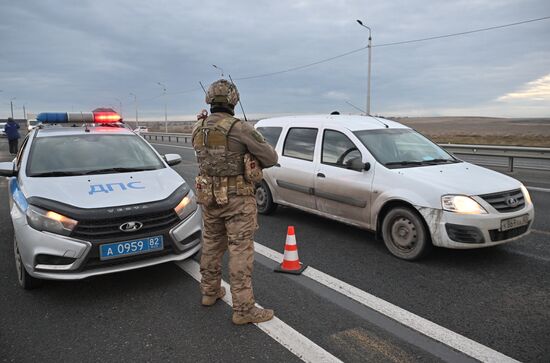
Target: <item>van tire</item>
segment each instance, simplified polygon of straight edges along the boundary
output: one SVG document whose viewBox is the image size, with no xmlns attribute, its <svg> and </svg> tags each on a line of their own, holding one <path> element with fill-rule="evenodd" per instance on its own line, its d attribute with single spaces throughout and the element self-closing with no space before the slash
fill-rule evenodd
<svg viewBox="0 0 550 363">
<path fill-rule="evenodd" d="M 276 209 L 278 205 L 275 202 L 274 204 L 271 192 L 266 182 L 263 179 L 256 189 L 256 194 L 255 194 L 258 212 L 259 213 L 264 215 L 268 215 L 273 213 Z"/>
<path fill-rule="evenodd" d="M 16 239 L 14 237 L 14 255 L 17 274 L 18 282 L 21 287 L 26 290 L 34 289 L 39 287 L 43 284 L 43 280 L 32 277 L 27 271 L 24 265 L 20 255 Z"/>
<path fill-rule="evenodd" d="M 392 209 L 386 214 L 382 223 L 382 236 L 387 249 L 396 257 L 407 260 L 417 260 L 425 256 L 431 250 L 432 245 L 429 233 L 421 216 L 414 210 L 408 207 L 400 206 Z"/>
</svg>

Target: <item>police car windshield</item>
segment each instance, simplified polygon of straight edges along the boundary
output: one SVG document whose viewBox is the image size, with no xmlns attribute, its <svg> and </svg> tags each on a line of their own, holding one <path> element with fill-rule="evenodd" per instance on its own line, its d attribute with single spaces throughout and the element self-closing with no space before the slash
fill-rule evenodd
<svg viewBox="0 0 550 363">
<path fill-rule="evenodd" d="M 411 129 L 381 129 L 377 130 L 367 130 L 355 131 L 354 133 L 380 163 L 389 168 L 399 168 L 425 166 L 437 164 L 453 163 L 460 162 L 440 147 L 425 137 Z"/>
<path fill-rule="evenodd" d="M 37 137 L 33 141 L 27 166 L 27 175 L 33 177 L 49 177 L 116 173 L 149 170 L 164 168 L 164 164 L 148 145 L 139 137 L 132 135 L 92 134 L 68 135 L 45 137 Z"/>
</svg>

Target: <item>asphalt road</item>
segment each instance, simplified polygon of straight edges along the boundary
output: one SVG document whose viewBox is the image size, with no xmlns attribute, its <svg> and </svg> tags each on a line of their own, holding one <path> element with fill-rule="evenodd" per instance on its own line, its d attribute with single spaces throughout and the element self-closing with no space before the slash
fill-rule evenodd
<svg viewBox="0 0 550 363">
<path fill-rule="evenodd" d="M 0 232 L 3 237 L 0 246 L 0 356 L 3 361 L 160 361 L 300 361 L 297 357 L 255 326 L 237 327 L 230 323 L 231 308 L 220 302 L 213 308 L 201 308 L 198 283 L 174 263 L 145 269 L 73 282 L 49 282 L 36 291 L 24 291 L 17 286 L 11 243 L 13 236 L 7 205 L 6 179 L 0 180 Z M 301 262 L 515 359 L 532 362 L 550 362 L 550 276 L 550 192 L 532 191 L 537 214 L 533 233 L 519 241 L 492 249 L 461 251 L 438 249 L 427 259 L 412 263 L 390 257 L 383 244 L 366 231 L 288 208 L 279 208 L 273 216 L 260 216 L 256 241 L 282 253 L 287 225 L 295 225 Z M 279 318 L 334 356 L 344 361 L 468 361 L 468 357 L 449 349 L 324 288 L 304 276 L 298 277 L 272 273 L 274 262 L 257 255 L 254 276 L 255 293 L 259 304 L 275 309 Z M 184 161 L 174 168 L 190 182 L 196 175 L 196 165 L 192 151 L 181 147 L 154 145 L 162 153 L 180 153 Z M 6 143 L 0 142 L 0 161 L 9 160 Z"/>
</svg>

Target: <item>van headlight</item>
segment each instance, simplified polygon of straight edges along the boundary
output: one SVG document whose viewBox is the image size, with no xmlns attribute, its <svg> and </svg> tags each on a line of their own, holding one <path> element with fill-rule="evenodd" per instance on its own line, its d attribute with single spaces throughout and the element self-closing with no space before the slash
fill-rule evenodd
<svg viewBox="0 0 550 363">
<path fill-rule="evenodd" d="M 520 187 L 524 197 L 525 201 L 527 205 L 531 205 L 532 203 L 532 201 L 529 193 L 526 187 L 522 184 L 521 187 Z"/>
<path fill-rule="evenodd" d="M 177 213 L 181 220 L 183 220 L 186 218 L 197 209 L 197 205 L 195 196 L 192 190 L 189 191 L 189 192 L 180 202 L 173 210 Z"/>
<path fill-rule="evenodd" d="M 487 214 L 487 212 L 481 205 L 471 198 L 467 196 L 459 195 L 446 195 L 441 197 L 442 206 L 443 210 L 457 213 L 466 214 Z"/>
<path fill-rule="evenodd" d="M 27 221 L 32 228 L 42 231 L 46 231 L 67 236 L 71 233 L 78 223 L 78 221 L 72 219 L 52 211 L 48 211 L 32 205 L 29 205 L 26 211 Z"/>
</svg>

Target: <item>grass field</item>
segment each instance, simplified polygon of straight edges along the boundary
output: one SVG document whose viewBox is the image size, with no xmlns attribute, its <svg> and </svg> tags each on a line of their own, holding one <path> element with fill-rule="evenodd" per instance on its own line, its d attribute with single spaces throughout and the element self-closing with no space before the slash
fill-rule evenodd
<svg viewBox="0 0 550 363">
<path fill-rule="evenodd" d="M 550 147 L 550 118 L 539 118 L 535 119 L 519 118 L 461 117 L 405 117 L 392 119 L 415 129 L 439 143 L 494 145 L 525 146 Z"/>
</svg>

